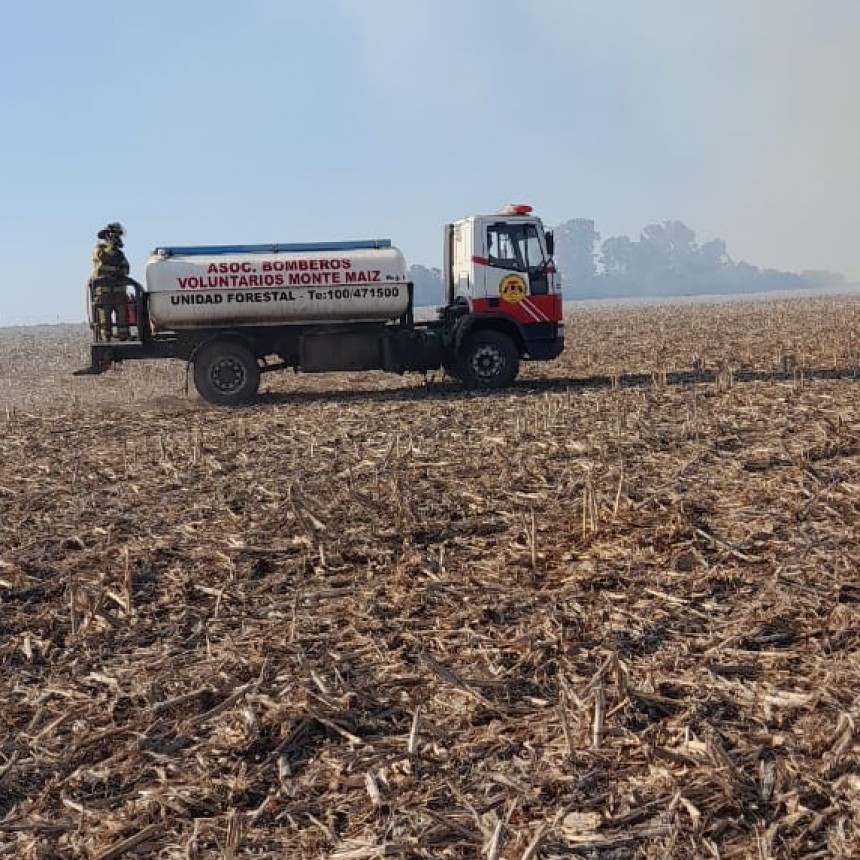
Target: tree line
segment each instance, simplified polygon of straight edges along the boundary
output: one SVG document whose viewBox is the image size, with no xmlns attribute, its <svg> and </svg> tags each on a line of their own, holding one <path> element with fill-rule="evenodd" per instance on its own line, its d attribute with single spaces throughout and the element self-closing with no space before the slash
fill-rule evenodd
<svg viewBox="0 0 860 860">
<path fill-rule="evenodd" d="M 694 231 L 679 220 L 647 225 L 636 240 L 624 236 L 610 237 L 602 241 L 593 220 L 580 218 L 567 221 L 555 228 L 557 265 L 563 274 L 564 292 L 570 298 L 649 296 L 671 296 L 740 293 L 832 287 L 844 283 L 844 277 L 838 273 L 823 271 L 806 271 L 798 273 L 762 268 L 730 258 L 725 240 L 718 238 L 699 244 Z"/>
</svg>

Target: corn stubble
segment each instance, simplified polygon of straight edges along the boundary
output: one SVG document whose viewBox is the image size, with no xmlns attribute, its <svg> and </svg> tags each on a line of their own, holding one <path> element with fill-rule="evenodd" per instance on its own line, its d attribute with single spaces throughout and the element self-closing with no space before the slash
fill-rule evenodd
<svg viewBox="0 0 860 860">
<path fill-rule="evenodd" d="M 860 300 L 796 300 L 581 309 L 567 321 L 568 350 L 558 363 L 529 366 L 511 391 L 476 396 L 445 380 L 374 375 L 267 376 L 259 406 L 225 412 L 186 398 L 186 370 L 178 363 L 133 364 L 100 377 L 69 377 L 87 353 L 80 328 L 3 330 L 0 621 L 0 855 L 24 858 L 486 858 L 848 857 L 860 854 L 860 573 L 860 342 Z"/>
</svg>

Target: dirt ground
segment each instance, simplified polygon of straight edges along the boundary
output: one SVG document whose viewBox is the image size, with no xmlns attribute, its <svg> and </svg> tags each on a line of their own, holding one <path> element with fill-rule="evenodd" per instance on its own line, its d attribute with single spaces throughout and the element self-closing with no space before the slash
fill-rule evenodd
<svg viewBox="0 0 860 860">
<path fill-rule="evenodd" d="M 566 322 L 567 350 L 557 362 L 525 366 L 515 387 L 500 393 L 474 394 L 443 378 L 373 374 L 268 375 L 258 404 L 243 410 L 216 409 L 188 396 L 185 367 L 179 362 L 131 363 L 96 378 L 70 375 L 87 361 L 87 330 L 79 325 L 0 330 L 0 513 L 0 855 L 19 858 L 512 858 L 848 858 L 860 855 L 860 297 L 576 308 Z"/>
</svg>

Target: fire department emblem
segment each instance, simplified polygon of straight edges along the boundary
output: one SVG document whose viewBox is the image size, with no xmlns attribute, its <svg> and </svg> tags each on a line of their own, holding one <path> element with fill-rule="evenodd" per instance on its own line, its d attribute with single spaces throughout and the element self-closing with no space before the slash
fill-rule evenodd
<svg viewBox="0 0 860 860">
<path fill-rule="evenodd" d="M 502 299 L 510 303 L 517 303 L 521 301 L 525 298 L 527 290 L 525 281 L 520 275 L 511 274 L 504 277 L 499 284 L 499 294 Z"/>
</svg>

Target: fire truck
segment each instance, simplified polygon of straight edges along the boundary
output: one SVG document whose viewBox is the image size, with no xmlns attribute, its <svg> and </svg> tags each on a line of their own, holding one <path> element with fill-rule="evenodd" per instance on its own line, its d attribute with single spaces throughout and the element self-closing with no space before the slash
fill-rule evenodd
<svg viewBox="0 0 860 860">
<path fill-rule="evenodd" d="M 145 286 L 129 278 L 129 313 L 133 339 L 121 342 L 92 324 L 91 365 L 85 372 L 99 374 L 118 362 L 169 358 L 190 361 L 197 390 L 206 401 L 225 406 L 246 404 L 255 398 L 262 374 L 284 369 L 306 372 L 382 370 L 397 373 L 443 370 L 470 388 L 498 389 L 513 383 L 522 361 L 544 361 L 556 358 L 564 348 L 560 279 L 553 262 L 553 237 L 528 205 L 509 205 L 492 215 L 473 216 L 445 225 L 443 233 L 443 300 L 432 319 L 416 320 L 413 288 L 403 254 L 386 239 L 314 243 L 156 247 L 145 266 Z"/>
</svg>

